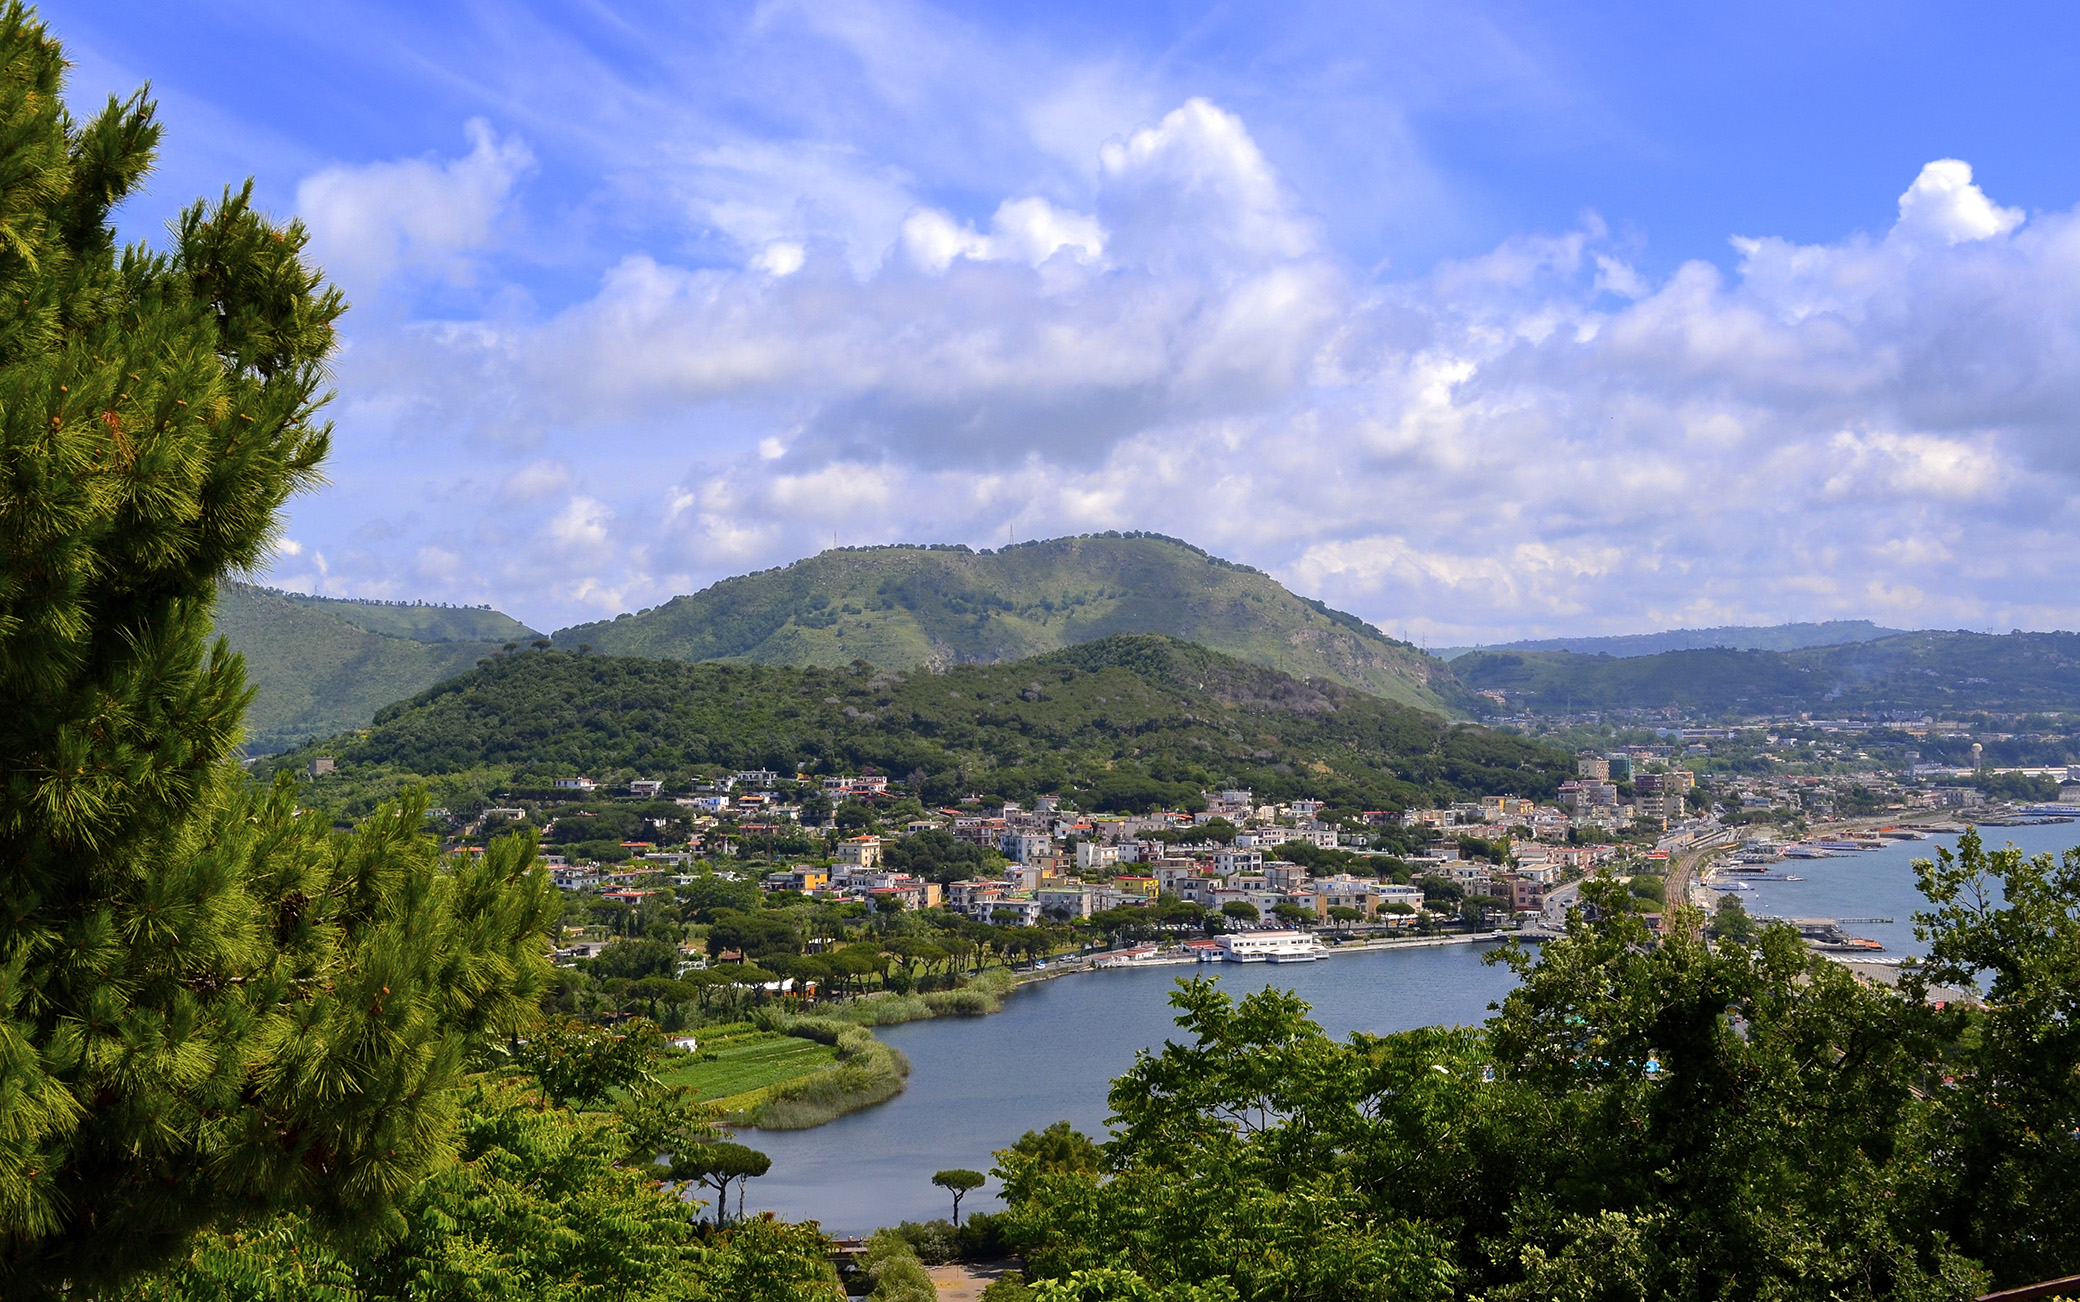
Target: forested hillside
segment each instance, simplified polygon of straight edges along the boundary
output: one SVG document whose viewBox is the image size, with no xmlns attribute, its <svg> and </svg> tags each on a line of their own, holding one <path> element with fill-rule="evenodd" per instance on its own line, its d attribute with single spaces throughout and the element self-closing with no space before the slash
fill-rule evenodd
<svg viewBox="0 0 2080 1302">
<path fill-rule="evenodd" d="M 513 785 L 544 785 L 558 775 L 671 777 L 711 766 L 842 772 L 873 768 L 933 802 L 977 794 L 1015 798 L 1060 791 L 1095 809 L 1141 809 L 1185 803 L 1206 786 L 1240 784 L 1270 796 L 1318 795 L 1346 808 L 1393 807 L 1482 792 L 1551 796 L 1572 765 L 1565 753 L 1473 726 L 1461 725 L 1337 684 L 1306 682 L 1168 637 L 1124 634 L 1015 664 L 907 671 L 677 662 L 555 652 L 518 654 L 461 675 L 381 712 L 367 733 L 282 757 L 286 766 L 322 752 L 336 756 L 342 771 L 325 781 L 342 794 L 385 792 L 409 777 L 438 778 L 442 799 L 464 799 Z"/>
<path fill-rule="evenodd" d="M 1646 656 L 1672 651 L 1717 648 L 1727 649 L 1788 651 L 1809 647 L 1871 641 L 1899 635 L 1906 630 L 1883 627 L 1866 620 L 1837 620 L 1812 623 L 1791 623 L 1768 626 L 1723 626 L 1669 630 L 1643 634 L 1522 640 L 1489 646 L 1441 648 L 1436 654 L 1450 662 L 1474 650 L 1493 652 L 1558 651 L 1619 657 Z"/>
<path fill-rule="evenodd" d="M 1798 712 L 1901 711 L 1937 714 L 2080 711 L 2080 635 L 2060 632 L 1992 635 L 1963 632 L 1916 632 L 1873 641 L 1779 652 L 1712 649 L 1623 657 L 1550 652 L 1487 651 L 1470 653 L 1453 662 L 1454 670 L 1471 689 L 1501 691 L 1511 708 L 1563 714 L 1594 709 L 1674 707 L 1696 716 Z"/>
<path fill-rule="evenodd" d="M 859 548 L 829 551 L 786 567 L 734 578 L 637 614 L 555 633 L 558 648 L 679 660 L 737 660 L 759 664 L 837 666 L 861 659 L 886 669 L 1011 661 L 1121 633 L 1161 633 L 1301 677 L 1324 679 L 1425 708 L 1452 714 L 1464 703 L 1450 670 L 1437 660 L 1355 618 L 1294 594 L 1262 572 L 1221 560 L 1180 541 L 1159 536 L 1108 534 L 1048 540 L 979 553 L 960 546 Z"/>
<path fill-rule="evenodd" d="M 367 631 L 425 642 L 469 642 L 501 644 L 507 641 L 528 642 L 541 635 L 507 614 L 487 607 L 454 606 L 422 602 L 360 600 L 320 596 L 268 589 L 269 593 L 297 605 L 321 611 Z"/>
<path fill-rule="evenodd" d="M 366 724 L 377 709 L 469 668 L 508 641 L 521 642 L 534 636 L 528 629 L 498 612 L 436 607 L 392 606 L 313 598 L 232 582 L 220 586 L 215 612 L 215 631 L 243 656 L 256 696 L 246 718 L 248 753 L 264 754 Z M 508 629 L 495 640 L 456 640 L 444 634 Z"/>
</svg>

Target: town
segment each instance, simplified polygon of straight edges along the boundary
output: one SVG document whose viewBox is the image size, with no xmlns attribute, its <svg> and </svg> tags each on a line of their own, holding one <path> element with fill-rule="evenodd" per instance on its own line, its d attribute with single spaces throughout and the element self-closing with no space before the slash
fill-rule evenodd
<svg viewBox="0 0 2080 1302">
<path fill-rule="evenodd" d="M 1622 880 L 1650 928 L 1661 929 L 1671 862 L 1718 849 L 1747 864 L 1800 853 L 1808 831 L 1851 816 L 1915 816 L 1967 808 L 1981 821 L 2080 805 L 2080 788 L 2060 768 L 2024 774 L 2052 804 L 1993 807 L 1971 771 L 1924 765 L 1903 775 L 1858 768 L 1839 773 L 1709 772 L 1712 751 L 1750 753 L 1787 739 L 1721 730 L 1691 738 L 1583 752 L 1553 803 L 1499 794 L 1431 809 L 1335 810 L 1314 799 L 1261 802 L 1247 789 L 1206 790 L 1193 809 L 1093 815 L 1046 795 L 1021 803 L 976 798 L 930 810 L 882 773 L 819 775 L 752 770 L 667 779 L 567 777 L 456 825 L 458 844 L 531 825 L 545 838 L 542 861 L 571 902 L 558 960 L 589 969 L 615 939 L 641 935 L 678 944 L 679 969 L 649 975 L 727 980 L 729 964 L 756 965 L 760 990 L 817 996 L 831 982 L 813 957 L 861 929 L 954 933 L 1036 965 L 1069 954 L 1100 965 L 1183 961 L 1306 962 L 1336 947 L 1408 937 L 1516 932 L 1535 939 L 1562 929 L 1583 878 L 1600 872 Z M 713 925 L 715 897 L 735 908 L 777 911 L 800 925 L 758 930 L 741 946 Z"/>
</svg>

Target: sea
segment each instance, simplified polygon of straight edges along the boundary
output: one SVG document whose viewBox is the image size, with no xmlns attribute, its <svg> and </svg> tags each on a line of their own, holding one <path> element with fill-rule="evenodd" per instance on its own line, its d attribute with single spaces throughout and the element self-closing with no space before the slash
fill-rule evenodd
<svg viewBox="0 0 2080 1302">
<path fill-rule="evenodd" d="M 949 1167 L 989 1171 L 992 1152 L 1062 1119 L 1096 1139 L 1105 1138 L 1110 1083 L 1133 1065 L 1136 1056 L 1180 1035 L 1169 999 L 1180 978 L 1212 976 L 1234 997 L 1271 986 L 1294 991 L 1312 1006 L 1312 1018 L 1338 1039 L 1358 1031 L 1383 1034 L 1426 1025 L 1478 1025 L 1516 983 L 1509 968 L 1486 961 L 1496 945 L 1456 945 L 1336 955 L 1311 964 L 1162 967 L 1094 971 L 1035 983 L 1010 995 L 1002 1012 L 985 1017 L 935 1020 L 879 1029 L 876 1034 L 908 1056 L 913 1070 L 906 1091 L 888 1102 L 805 1131 L 746 1131 L 738 1138 L 772 1157 L 770 1173 L 748 1184 L 744 1206 L 793 1220 L 814 1219 L 833 1235 L 861 1235 L 883 1225 L 948 1217 L 951 1197 L 930 1183 L 932 1173 Z M 1926 905 L 1916 890 L 1912 862 L 1956 841 L 1954 834 L 1821 860 L 1787 860 L 1770 872 L 1803 880 L 1751 882 L 1739 894 L 1752 915 L 1775 917 L 1850 919 L 1844 930 L 1882 942 L 1886 958 L 1920 954 L 1911 916 Z M 1985 829 L 1989 848 L 2012 844 L 2030 854 L 2080 845 L 2080 824 Z M 962 1202 L 962 1212 L 1002 1210 L 993 1180 Z"/>
</svg>

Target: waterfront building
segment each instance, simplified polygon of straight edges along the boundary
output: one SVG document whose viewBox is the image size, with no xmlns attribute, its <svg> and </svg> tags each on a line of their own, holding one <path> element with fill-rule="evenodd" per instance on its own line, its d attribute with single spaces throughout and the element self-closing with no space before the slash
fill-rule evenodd
<svg viewBox="0 0 2080 1302">
<path fill-rule="evenodd" d="M 1319 941 L 1311 934 L 1295 931 L 1259 931 L 1225 935 L 1215 938 L 1224 960 L 1231 962 L 1283 962 L 1312 961 L 1321 957 L 1322 949 Z"/>
</svg>

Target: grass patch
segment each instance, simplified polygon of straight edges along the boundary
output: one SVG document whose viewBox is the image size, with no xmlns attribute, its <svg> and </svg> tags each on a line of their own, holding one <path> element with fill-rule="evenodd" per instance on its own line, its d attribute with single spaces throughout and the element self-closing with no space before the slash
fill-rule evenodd
<svg viewBox="0 0 2080 1302">
<path fill-rule="evenodd" d="M 657 1074 L 661 1083 L 690 1086 L 701 1100 L 716 1100 L 744 1094 L 827 1069 L 839 1060 L 837 1048 L 810 1039 L 767 1032 L 731 1036 L 694 1055 L 687 1055 Z"/>
</svg>

